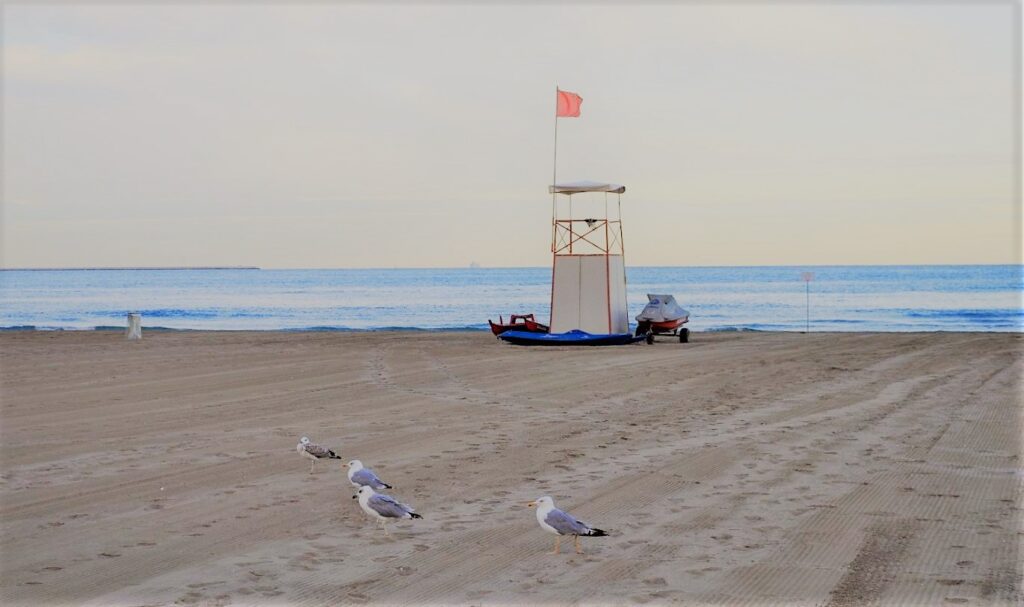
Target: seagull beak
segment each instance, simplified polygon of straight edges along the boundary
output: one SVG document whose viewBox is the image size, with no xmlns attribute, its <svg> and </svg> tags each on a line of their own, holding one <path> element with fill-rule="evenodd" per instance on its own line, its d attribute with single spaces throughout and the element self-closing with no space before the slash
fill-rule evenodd
<svg viewBox="0 0 1024 607">
<path fill-rule="evenodd" d="M 352 499 L 356 499 L 358 498 L 358 494 L 352 496 Z"/>
<path fill-rule="evenodd" d="M 528 502 L 526 505 L 531 508 L 535 507 L 537 505 L 536 501 L 530 501 L 532 502 Z"/>
</svg>

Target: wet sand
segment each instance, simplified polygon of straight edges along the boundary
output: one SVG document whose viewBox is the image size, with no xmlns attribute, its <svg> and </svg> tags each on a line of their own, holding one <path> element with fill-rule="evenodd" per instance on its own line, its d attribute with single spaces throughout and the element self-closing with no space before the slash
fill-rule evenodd
<svg viewBox="0 0 1024 607">
<path fill-rule="evenodd" d="M 126 342 L 118 332 L 13 332 L 0 335 L 2 549 L 0 599 L 4 604 L 177 605 L 475 604 L 1012 605 L 1022 602 L 1022 335 L 1009 334 L 695 334 L 690 342 L 606 348 L 527 348 L 505 345 L 482 333 L 266 333 L 146 332 L 142 342 Z M 388 539 L 351 499 L 353 491 L 337 462 L 319 462 L 313 475 L 294 447 L 302 434 L 363 462 L 393 485 L 393 495 L 414 505 L 425 519 L 391 524 Z M 542 495 L 612 535 L 584 539 L 582 557 L 565 541 L 560 556 L 546 554 L 554 543 L 523 504 Z"/>
</svg>

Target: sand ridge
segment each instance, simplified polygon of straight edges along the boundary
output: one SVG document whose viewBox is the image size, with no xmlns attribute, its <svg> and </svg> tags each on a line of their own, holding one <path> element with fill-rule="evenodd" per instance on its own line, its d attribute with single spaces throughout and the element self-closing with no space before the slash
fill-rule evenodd
<svg viewBox="0 0 1024 607">
<path fill-rule="evenodd" d="M 14 332 L 0 335 L 2 570 L 0 596 L 5 604 L 642 604 L 1016 604 L 1021 601 L 1021 409 L 1022 336 L 1013 334 L 695 334 L 693 342 L 605 348 L 525 348 L 505 345 L 482 333 L 359 333 L 147 332 L 141 342 L 126 342 L 118 332 Z M 351 498 L 353 490 L 337 462 L 318 462 L 313 476 L 294 446 L 303 434 L 371 467 L 426 518 L 392 524 L 388 540 Z M 545 555 L 552 543 L 524 503 L 544 495 L 611 536 L 583 539 L 584 554 Z"/>
</svg>

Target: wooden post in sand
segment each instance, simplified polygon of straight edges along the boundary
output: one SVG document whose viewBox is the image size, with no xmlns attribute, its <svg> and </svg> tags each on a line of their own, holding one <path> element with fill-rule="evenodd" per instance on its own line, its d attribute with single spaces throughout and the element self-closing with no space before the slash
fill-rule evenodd
<svg viewBox="0 0 1024 607">
<path fill-rule="evenodd" d="M 809 333 L 809 285 L 810 281 L 814 279 L 814 272 L 802 272 L 802 278 L 805 282 L 806 296 L 806 324 L 805 333 Z"/>
<path fill-rule="evenodd" d="M 127 321 L 126 338 L 130 340 L 142 340 L 141 323 L 141 314 L 136 312 L 130 312 L 127 316 Z"/>
</svg>

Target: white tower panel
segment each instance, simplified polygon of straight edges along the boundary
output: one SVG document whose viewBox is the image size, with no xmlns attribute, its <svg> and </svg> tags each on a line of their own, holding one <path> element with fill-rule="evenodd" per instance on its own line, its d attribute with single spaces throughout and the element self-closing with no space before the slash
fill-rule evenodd
<svg viewBox="0 0 1024 607">
<path fill-rule="evenodd" d="M 609 333 L 621 334 L 629 332 L 629 318 L 627 305 L 626 282 L 623 255 L 609 255 L 607 259 L 609 266 L 610 296 L 611 298 L 609 304 L 612 327 Z"/>
<path fill-rule="evenodd" d="M 595 334 L 618 333 L 628 333 L 628 315 L 626 307 L 624 262 L 621 255 L 556 255 L 554 259 L 552 305 L 550 329 L 553 334 L 578 329 Z"/>
</svg>

